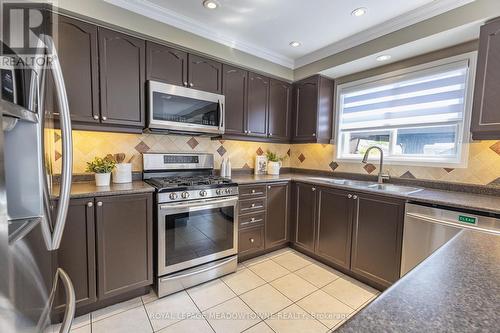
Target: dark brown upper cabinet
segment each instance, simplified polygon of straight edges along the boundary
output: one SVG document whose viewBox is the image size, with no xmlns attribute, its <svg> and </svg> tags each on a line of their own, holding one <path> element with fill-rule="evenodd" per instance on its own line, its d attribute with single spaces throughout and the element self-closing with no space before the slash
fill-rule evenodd
<svg viewBox="0 0 500 333">
<path fill-rule="evenodd" d="M 144 128 L 145 122 L 145 41 L 137 38 L 114 31 L 103 28 L 99 28 L 99 61 L 100 77 L 101 99 L 101 121 L 103 124 L 128 126 Z"/>
<path fill-rule="evenodd" d="M 152 194 L 135 194 L 129 195 L 102 197 L 96 198 L 96 221 L 98 277 L 98 298 L 103 299 L 152 284 Z"/>
<path fill-rule="evenodd" d="M 187 53 L 173 48 L 147 41 L 146 44 L 146 71 L 147 69 L 146 79 L 182 86 L 188 86 L 188 55 Z"/>
<path fill-rule="evenodd" d="M 246 128 L 247 93 L 248 77 L 248 71 L 224 64 L 223 67 L 223 93 L 225 96 L 225 133 L 230 134 L 243 135 Z"/>
<path fill-rule="evenodd" d="M 100 121 L 99 97 L 98 56 L 98 35 L 96 26 L 82 21 L 59 15 L 57 18 L 57 24 L 53 24 L 53 27 L 58 30 L 53 32 L 56 37 L 57 49 L 66 88 L 70 113 L 73 122 L 96 124 Z M 54 84 L 52 77 L 48 74 L 46 101 L 46 108 L 51 111 L 54 115 L 58 116 L 59 112 Z"/>
<path fill-rule="evenodd" d="M 327 260 L 344 268 L 349 269 L 350 265 L 351 245 L 352 219 L 353 210 L 352 199 L 352 195 L 345 191 L 327 188 L 320 188 L 318 195 L 318 209 L 317 218 L 318 222 L 317 231 L 316 254 Z"/>
<path fill-rule="evenodd" d="M 402 238 L 404 215 L 404 201 L 393 198 L 363 194 L 358 194 L 355 203 L 355 216 L 353 226 L 351 265 L 351 271 L 364 277 L 381 287 L 388 287 L 400 278 L 400 266 L 402 243 Z"/>
<path fill-rule="evenodd" d="M 288 183 L 269 183 L 267 186 L 267 207 L 265 225 L 265 249 L 284 244 L 288 242 L 288 211 L 289 191 L 289 187 Z"/>
<path fill-rule="evenodd" d="M 315 233 L 316 225 L 316 186 L 303 183 L 297 183 L 295 186 L 295 221 L 294 244 L 307 251 L 314 252 L 315 248 L 316 232 Z"/>
<path fill-rule="evenodd" d="M 471 130 L 473 139 L 483 140 L 486 139 L 500 139 L 500 111 L 499 107 L 500 103 L 500 18 L 481 26 L 477 69 L 474 93 Z"/>
<path fill-rule="evenodd" d="M 249 74 L 247 114 L 246 120 L 247 126 L 247 130 L 246 134 L 250 136 L 254 136 L 267 137 L 267 120 L 269 96 L 269 89 L 270 81 L 267 77 L 251 72 Z"/>
<path fill-rule="evenodd" d="M 195 89 L 220 94 L 222 91 L 222 63 L 196 55 L 190 54 L 188 56 L 188 86 Z"/>
<path fill-rule="evenodd" d="M 272 78 L 270 81 L 269 103 L 268 118 L 268 135 L 270 139 L 275 139 L 284 141 L 288 141 L 290 138 L 290 126 L 292 94 L 292 88 L 291 84 L 281 81 Z"/>
<path fill-rule="evenodd" d="M 86 199 L 71 199 L 67 216 L 67 221 L 60 247 L 55 253 L 55 267 L 61 267 L 68 274 L 72 282 L 74 288 L 76 299 L 76 304 L 78 308 L 96 301 L 96 267 L 95 244 L 94 201 L 93 197 Z M 55 299 L 55 308 L 57 312 L 63 312 L 66 298 L 63 291 L 64 289 L 61 284 Z"/>
<path fill-rule="evenodd" d="M 316 75 L 294 83 L 293 127 L 292 132 L 292 142 L 301 143 L 329 143 L 331 138 L 332 130 L 333 104 L 333 81 L 320 75 Z"/>
</svg>

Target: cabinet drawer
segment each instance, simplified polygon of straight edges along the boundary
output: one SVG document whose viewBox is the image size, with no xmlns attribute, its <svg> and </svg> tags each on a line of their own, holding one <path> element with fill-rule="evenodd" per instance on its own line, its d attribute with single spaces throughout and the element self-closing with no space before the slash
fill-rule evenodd
<svg viewBox="0 0 500 333">
<path fill-rule="evenodd" d="M 258 198 L 245 200 L 240 200 L 239 203 L 239 214 L 245 214 L 254 212 L 263 211 L 266 209 L 266 199 L 267 198 L 263 197 L 262 198 Z"/>
<path fill-rule="evenodd" d="M 239 186 L 239 197 L 243 199 L 259 197 L 264 196 L 266 196 L 266 184 L 253 184 L 251 185 L 243 185 Z"/>
<path fill-rule="evenodd" d="M 239 218 L 239 224 L 240 228 L 246 228 L 251 227 L 256 225 L 260 225 L 265 223 L 265 216 L 266 216 L 265 212 L 257 212 L 259 213 L 255 213 L 240 215 Z"/>
<path fill-rule="evenodd" d="M 239 244 L 238 249 L 239 255 L 245 255 L 252 252 L 264 249 L 264 226 L 259 226 L 251 228 L 245 229 L 239 231 Z"/>
</svg>

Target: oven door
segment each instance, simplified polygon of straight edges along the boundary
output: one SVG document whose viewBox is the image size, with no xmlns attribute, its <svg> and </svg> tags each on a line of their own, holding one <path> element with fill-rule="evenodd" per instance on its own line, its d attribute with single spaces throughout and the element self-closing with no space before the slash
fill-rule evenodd
<svg viewBox="0 0 500 333">
<path fill-rule="evenodd" d="M 150 130 L 166 130 L 176 132 L 206 133 L 213 134 L 224 134 L 224 96 L 216 94 L 154 81 L 148 81 L 149 103 L 149 124 L 148 126 Z"/>
<path fill-rule="evenodd" d="M 237 211 L 238 197 L 227 197 L 223 198 L 211 199 L 187 202 L 158 204 L 158 275 L 160 276 L 182 270 L 232 255 L 237 254 L 238 226 L 238 218 Z"/>
</svg>

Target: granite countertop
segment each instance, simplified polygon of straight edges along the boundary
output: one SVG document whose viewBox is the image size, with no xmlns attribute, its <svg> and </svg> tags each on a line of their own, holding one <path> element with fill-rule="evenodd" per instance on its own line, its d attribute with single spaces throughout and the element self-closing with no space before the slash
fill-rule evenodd
<svg viewBox="0 0 500 333">
<path fill-rule="evenodd" d="M 142 181 L 133 181 L 130 183 L 119 184 L 111 183 L 110 186 L 102 187 L 97 187 L 93 181 L 87 182 L 76 182 L 72 183 L 71 192 L 71 198 L 81 198 L 97 196 L 102 196 L 121 195 L 126 194 L 145 193 L 154 192 L 155 190 L 152 186 Z M 59 186 L 54 186 L 52 195 L 56 198 L 59 194 Z"/>
<path fill-rule="evenodd" d="M 500 236 L 474 231 L 464 230 L 449 242 L 379 296 L 375 300 L 340 327 L 336 332 L 479 332 L 498 332 L 500 324 Z"/>
<path fill-rule="evenodd" d="M 421 202 L 442 205 L 452 207 L 475 210 L 496 214 L 500 214 L 500 197 L 493 195 L 477 194 L 462 192 L 439 190 L 425 188 L 421 191 L 407 195 L 399 193 L 383 191 L 374 189 L 335 184 L 327 181 L 330 177 L 291 173 L 286 173 L 277 176 L 269 175 L 236 175 L 232 177 L 232 180 L 241 185 L 263 182 L 286 181 L 300 181 L 319 185 L 347 190 L 353 190 L 358 192 L 373 193 L 405 199 L 412 202 Z"/>
</svg>

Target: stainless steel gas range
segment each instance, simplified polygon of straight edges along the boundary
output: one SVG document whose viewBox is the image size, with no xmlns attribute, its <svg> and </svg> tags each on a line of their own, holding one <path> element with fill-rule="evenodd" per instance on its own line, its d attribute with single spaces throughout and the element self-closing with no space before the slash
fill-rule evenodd
<svg viewBox="0 0 500 333">
<path fill-rule="evenodd" d="M 144 180 L 156 188 L 155 248 L 156 252 L 156 290 L 159 297 L 164 296 L 235 271 L 237 263 L 238 216 L 237 212 L 238 198 L 238 186 L 229 179 L 214 175 L 214 158 L 212 154 L 187 153 L 145 153 L 143 157 Z"/>
</svg>

